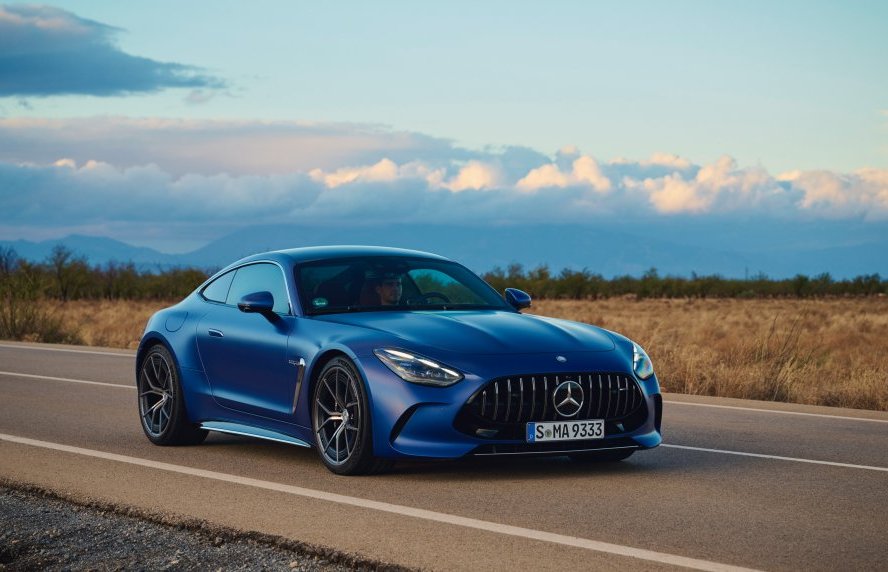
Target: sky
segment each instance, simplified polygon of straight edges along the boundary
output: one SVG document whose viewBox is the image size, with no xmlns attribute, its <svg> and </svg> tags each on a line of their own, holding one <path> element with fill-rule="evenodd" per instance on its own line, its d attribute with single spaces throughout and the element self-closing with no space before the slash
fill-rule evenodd
<svg viewBox="0 0 888 572">
<path fill-rule="evenodd" d="M 579 222 L 595 216 L 624 217 L 631 222 L 680 216 L 845 220 L 861 225 L 888 220 L 888 2 L 339 2 L 133 2 L 71 1 L 0 5 L 0 238 L 37 240 L 77 233 L 105 235 L 171 252 L 189 250 L 242 225 L 273 223 L 383 223 L 389 220 L 512 224 L 532 220 Z"/>
</svg>

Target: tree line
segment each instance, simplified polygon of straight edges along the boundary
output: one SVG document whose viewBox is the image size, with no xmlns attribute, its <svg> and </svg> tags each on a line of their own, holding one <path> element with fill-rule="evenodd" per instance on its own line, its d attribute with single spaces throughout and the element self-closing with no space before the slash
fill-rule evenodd
<svg viewBox="0 0 888 572">
<path fill-rule="evenodd" d="M 811 277 L 800 275 L 784 279 L 772 279 L 762 274 L 746 279 L 726 278 L 719 275 L 661 276 L 654 267 L 639 276 L 624 275 L 608 278 L 587 269 L 579 270 L 566 269 L 554 274 L 546 265 L 527 270 L 521 264 L 512 264 L 505 269 L 497 267 L 481 276 L 500 293 L 506 287 L 518 288 L 539 299 L 591 299 L 628 296 L 643 298 L 741 298 L 867 296 L 888 294 L 888 281 L 878 274 L 862 275 L 851 279 L 835 280 L 827 273 Z M 62 301 L 87 299 L 166 300 L 180 299 L 191 292 L 210 275 L 204 270 L 193 268 L 139 269 L 132 263 L 109 262 L 95 265 L 60 244 L 41 262 L 33 262 L 20 258 L 13 249 L 0 247 L 0 300 L 7 306 L 17 300 L 21 301 L 48 298 Z"/>
<path fill-rule="evenodd" d="M 194 268 L 174 268 L 151 270 L 139 269 L 132 262 L 122 263 L 113 261 L 98 265 L 90 265 L 85 257 L 78 255 L 64 246 L 58 244 L 42 262 L 33 262 L 20 258 L 14 249 L 0 247 L 0 291 L 5 296 L 22 296 L 34 298 L 49 298 L 64 301 L 86 299 L 114 299 L 165 300 L 182 298 L 192 291 L 208 277 L 207 272 Z"/>
<path fill-rule="evenodd" d="M 879 274 L 863 275 L 851 279 L 835 280 L 827 272 L 810 278 L 801 274 L 785 279 L 771 279 L 761 273 L 748 279 L 725 278 L 719 275 L 661 276 L 655 268 L 651 268 L 639 277 L 628 275 L 606 278 L 587 269 L 579 270 L 565 269 L 555 274 L 545 265 L 527 271 L 519 264 L 512 264 L 507 269 L 497 268 L 481 276 L 498 291 L 511 287 L 527 291 L 533 298 L 548 299 L 592 299 L 627 296 L 639 298 L 802 298 L 848 296 L 871 296 L 888 294 L 888 279 L 882 279 Z"/>
</svg>

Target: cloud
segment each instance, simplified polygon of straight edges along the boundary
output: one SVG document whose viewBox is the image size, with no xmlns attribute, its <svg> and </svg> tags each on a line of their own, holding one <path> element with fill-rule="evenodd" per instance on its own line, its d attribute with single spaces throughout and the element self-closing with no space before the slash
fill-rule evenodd
<svg viewBox="0 0 888 572">
<path fill-rule="evenodd" d="M 276 121 L 199 120 L 110 117 L 91 117 L 67 119 L 0 118 L 0 161 L 15 163 L 26 162 L 45 164 L 64 156 L 82 163 L 95 158 L 122 168 L 154 163 L 166 171 L 176 175 L 195 173 L 210 175 L 222 172 L 234 175 L 262 175 L 307 172 L 317 168 L 327 171 L 349 167 L 371 165 L 385 159 L 401 164 L 420 161 L 435 168 L 450 167 L 454 161 L 468 161 L 494 155 L 454 147 L 449 140 L 367 124 Z M 508 148 L 497 156 L 507 170 L 519 171 L 536 160 L 539 154 L 520 148 Z"/>
<path fill-rule="evenodd" d="M 659 212 L 668 214 L 681 213 L 698 213 L 733 210 L 754 207 L 768 201 L 769 197 L 782 192 L 773 179 L 760 169 L 739 169 L 734 159 L 728 156 L 723 156 L 713 163 L 700 167 L 693 178 L 685 178 L 681 173 L 674 173 L 660 178 L 646 178 L 642 183 L 643 188 L 650 193 L 650 201 Z"/>
<path fill-rule="evenodd" d="M 803 193 L 799 206 L 803 209 L 825 218 L 845 218 L 859 216 L 866 218 L 881 219 L 888 219 L 888 170 L 870 169 L 862 169 L 852 173 L 844 174 L 821 170 L 804 172 L 794 171 L 779 175 L 778 179 L 789 184 Z"/>
<path fill-rule="evenodd" d="M 452 191 L 457 192 L 469 190 L 479 190 L 495 188 L 501 184 L 502 176 L 497 166 L 479 161 L 471 161 L 460 168 L 456 176 L 442 186 Z"/>
<path fill-rule="evenodd" d="M 70 12 L 55 7 L 31 5 L 0 6 L 0 96 L 43 96 L 77 94 L 104 96 L 143 92 L 153 92 L 169 88 L 216 89 L 224 86 L 224 82 L 203 72 L 198 68 L 178 63 L 162 62 L 125 53 L 114 44 L 114 36 L 122 30 L 95 21 L 82 18 Z"/>
<path fill-rule="evenodd" d="M 50 228 L 87 232 L 112 227 L 122 240 L 128 228 L 151 228 L 162 234 L 192 238 L 195 227 L 220 234 L 241 226 L 276 223 L 377 225 L 398 222 L 448 221 L 474 225 L 504 224 L 579 223 L 607 219 L 638 225 L 670 217 L 787 220 L 888 220 L 888 170 L 867 169 L 849 173 L 799 171 L 773 175 L 758 166 L 741 166 L 729 155 L 704 165 L 663 152 L 641 160 L 602 161 L 568 146 L 549 156 L 521 147 L 466 150 L 447 140 L 370 125 L 240 121 L 199 121 L 106 118 L 70 120 L 0 119 L 0 231 L 13 238 L 40 235 Z"/>
<path fill-rule="evenodd" d="M 21 229 L 74 228 L 92 229 L 102 225 L 145 225 L 182 230 L 190 226 L 213 225 L 228 231 L 239 226 L 274 223 L 371 225 L 398 222 L 458 221 L 467 224 L 538 223 L 543 222 L 582 223 L 602 217 L 636 223 L 667 216 L 757 216 L 772 219 L 860 218 L 888 221 L 888 170 L 867 169 L 846 175 L 822 171 L 793 172 L 774 177 L 759 168 L 742 168 L 728 155 L 712 163 L 692 168 L 687 178 L 676 172 L 662 177 L 613 181 L 601 179 L 594 158 L 578 155 L 569 174 L 553 163 L 530 169 L 517 183 L 508 183 L 497 159 L 458 161 L 444 168 L 418 160 L 400 164 L 388 158 L 368 165 L 294 173 L 261 175 L 198 174 L 175 175 L 153 164 L 122 168 L 99 160 L 82 162 L 63 157 L 45 165 L 0 163 L 0 227 Z M 526 191 L 532 183 L 537 192 Z"/>
<path fill-rule="evenodd" d="M 309 173 L 314 180 L 321 182 L 331 189 L 342 185 L 359 181 L 392 181 L 397 177 L 398 171 L 397 164 L 386 158 L 373 165 L 360 167 L 339 169 L 331 173 L 326 173 L 320 169 L 314 169 Z"/>
<path fill-rule="evenodd" d="M 107 222 L 151 222 L 159 224 L 209 221 L 240 224 L 247 220 L 276 220 L 287 217 L 318 197 L 324 188 L 303 174 L 268 176 L 248 176 L 234 177 L 224 174 L 209 176 L 194 174 L 175 177 L 152 164 L 122 169 L 100 161 L 90 161 L 80 164 L 70 159 L 63 158 L 48 166 L 0 164 L 0 207 L 3 211 L 0 223 L 10 226 L 54 226 L 91 225 Z"/>
<path fill-rule="evenodd" d="M 605 193 L 611 190 L 612 186 L 610 179 L 603 175 L 596 160 L 589 156 L 581 155 L 575 148 L 571 147 L 566 150 L 564 148 L 556 154 L 556 162 L 543 165 L 529 172 L 517 182 L 516 188 L 525 192 L 533 192 L 546 188 L 564 188 L 570 186 L 588 187 L 599 193 Z M 569 171 L 564 172 L 559 165 L 564 163 L 566 159 L 572 159 Z"/>
</svg>

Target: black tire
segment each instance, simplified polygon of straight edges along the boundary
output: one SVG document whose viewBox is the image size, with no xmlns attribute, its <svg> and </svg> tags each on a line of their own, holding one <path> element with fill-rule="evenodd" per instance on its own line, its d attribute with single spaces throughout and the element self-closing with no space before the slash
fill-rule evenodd
<svg viewBox="0 0 888 572">
<path fill-rule="evenodd" d="M 387 470 L 391 465 L 390 461 L 373 456 L 372 422 L 366 390 L 360 375 L 352 362 L 345 357 L 336 357 L 329 361 L 320 372 L 312 392 L 312 406 L 311 411 L 315 448 L 322 461 L 329 470 L 340 475 L 376 474 Z"/>
<path fill-rule="evenodd" d="M 158 344 L 150 348 L 142 361 L 137 374 L 137 400 L 141 427 L 149 440 L 154 444 L 164 446 L 195 445 L 203 442 L 208 433 L 189 421 L 176 363 L 169 351 L 162 345 Z"/>
<path fill-rule="evenodd" d="M 616 462 L 624 460 L 631 456 L 635 451 L 635 449 L 614 449 L 610 450 L 592 452 L 574 453 L 569 455 L 570 459 L 575 462 L 586 463 L 593 463 Z"/>
</svg>

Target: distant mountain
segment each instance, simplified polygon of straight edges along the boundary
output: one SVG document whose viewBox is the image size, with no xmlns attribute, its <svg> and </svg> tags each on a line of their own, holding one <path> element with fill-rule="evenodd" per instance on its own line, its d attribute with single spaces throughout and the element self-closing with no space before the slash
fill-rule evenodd
<svg viewBox="0 0 888 572">
<path fill-rule="evenodd" d="M 21 240 L 13 241 L 0 241 L 0 246 L 13 248 L 19 257 L 33 261 L 43 261 L 57 245 L 61 244 L 79 256 L 84 256 L 91 264 L 103 264 L 110 261 L 125 262 L 132 262 L 141 268 L 147 268 L 156 266 L 165 267 L 172 265 L 181 264 L 178 256 L 162 253 L 150 248 L 134 246 L 108 237 L 85 236 L 81 235 L 70 235 L 64 238 L 35 242 Z"/>
<path fill-rule="evenodd" d="M 616 230 L 582 226 L 539 225 L 492 227 L 487 228 L 437 225 L 392 225 L 384 227 L 319 228 L 283 225 L 246 228 L 233 233 L 189 254 L 189 258 L 204 266 L 218 266 L 249 253 L 292 247 L 333 244 L 362 244 L 399 247 L 432 252 L 455 259 L 478 272 L 485 272 L 497 266 L 504 268 L 516 262 L 530 268 L 546 264 L 555 272 L 567 267 L 578 269 L 586 268 L 606 275 L 639 274 L 654 266 L 663 271 L 688 274 L 695 269 L 716 269 L 742 268 L 747 262 L 743 257 L 701 247 L 678 246 L 662 240 L 650 240 Z"/>
<path fill-rule="evenodd" d="M 564 268 L 585 269 L 610 277 L 623 274 L 638 275 L 653 267 L 662 275 L 719 274 L 730 278 L 763 273 L 775 279 L 799 274 L 816 275 L 828 271 L 835 279 L 877 273 L 888 277 L 888 223 L 804 222 L 675 218 L 637 225 L 604 220 L 583 225 L 540 224 L 479 227 L 452 225 L 395 224 L 386 226 L 283 225 L 246 227 L 223 237 L 187 254 L 166 254 L 147 248 L 135 247 L 110 238 L 77 236 L 37 243 L 22 241 L 0 243 L 15 248 L 21 257 L 42 261 L 59 242 L 95 263 L 130 260 L 143 268 L 181 265 L 215 269 L 252 253 L 291 247 L 336 244 L 363 244 L 401 247 L 434 252 L 458 260 L 479 273 L 518 262 L 527 269 L 546 264 L 554 273 Z"/>
</svg>

